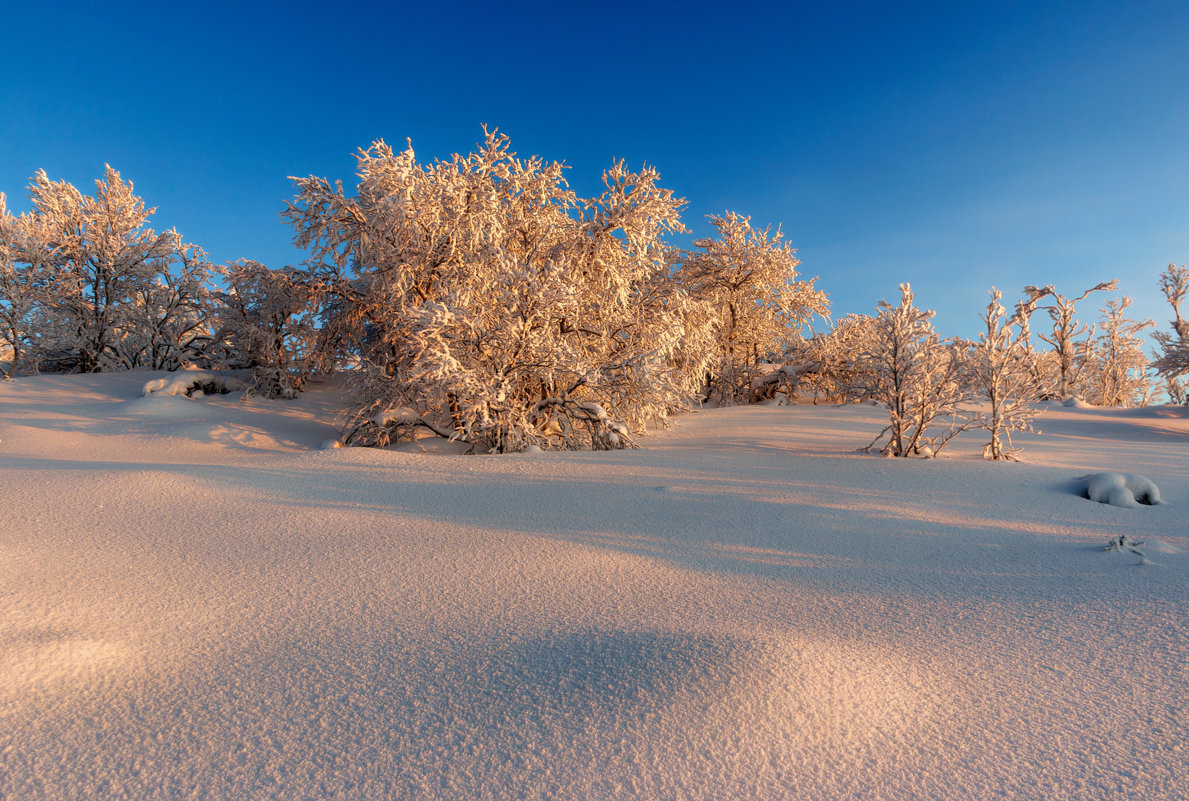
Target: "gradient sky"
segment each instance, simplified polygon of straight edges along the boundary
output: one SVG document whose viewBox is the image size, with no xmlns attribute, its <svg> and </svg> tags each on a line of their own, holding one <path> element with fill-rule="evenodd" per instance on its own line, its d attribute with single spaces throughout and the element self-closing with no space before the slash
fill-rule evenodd
<svg viewBox="0 0 1189 801">
<path fill-rule="evenodd" d="M 485 123 L 510 135 L 515 151 L 567 162 L 576 191 L 594 194 L 602 170 L 617 158 L 658 167 L 664 185 L 690 201 L 684 219 L 695 237 L 711 233 L 705 215 L 731 209 L 781 227 L 839 316 L 897 297 L 897 283 L 911 280 L 920 305 L 936 309 L 941 333 L 973 335 L 992 283 L 1014 301 L 1024 285 L 1053 283 L 1066 294 L 1118 277 L 1140 316 L 1168 320 L 1156 279 L 1168 262 L 1189 263 L 1189 2 L 815 3 L 760 4 L 506 3 L 10 3 L 0 13 L 0 187 L 14 212 L 28 208 L 25 186 L 38 168 L 90 192 L 107 161 L 157 210 L 154 228 L 174 227 L 218 261 L 252 258 L 276 267 L 303 259 L 278 215 L 293 189 L 286 176 L 315 174 L 352 183 L 355 149 L 381 137 L 399 147 L 408 136 L 423 161 L 472 148 Z M 1082 311 L 1091 318 L 1105 296 L 1095 295 Z"/>
</svg>

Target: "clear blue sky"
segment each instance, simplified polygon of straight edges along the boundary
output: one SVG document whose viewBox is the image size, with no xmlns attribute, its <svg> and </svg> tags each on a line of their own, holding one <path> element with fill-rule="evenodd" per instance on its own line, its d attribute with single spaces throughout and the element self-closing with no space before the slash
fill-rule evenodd
<svg viewBox="0 0 1189 801">
<path fill-rule="evenodd" d="M 508 133 L 517 152 L 566 161 L 576 190 L 593 193 L 601 170 L 617 158 L 658 167 L 665 185 L 690 201 L 684 220 L 696 236 L 710 233 L 704 216 L 730 208 L 782 227 L 836 312 L 867 311 L 908 279 L 944 334 L 972 334 L 992 283 L 1013 300 L 1026 283 L 1054 283 L 1068 293 L 1116 276 L 1137 302 L 1137 315 L 1168 320 L 1155 281 L 1168 262 L 1189 263 L 1189 2 L 1015 2 L 711 4 L 557 3 L 92 3 L 9 3 L 0 19 L 0 184 L 15 211 L 27 208 L 24 190 L 37 168 L 89 191 L 108 161 L 158 210 L 154 227 L 174 227 L 221 262 L 248 256 L 274 266 L 302 260 L 278 214 L 292 191 L 289 174 L 352 179 L 354 150 L 381 137 L 398 146 L 408 137 L 425 160 L 471 148 L 485 123 Z"/>
</svg>

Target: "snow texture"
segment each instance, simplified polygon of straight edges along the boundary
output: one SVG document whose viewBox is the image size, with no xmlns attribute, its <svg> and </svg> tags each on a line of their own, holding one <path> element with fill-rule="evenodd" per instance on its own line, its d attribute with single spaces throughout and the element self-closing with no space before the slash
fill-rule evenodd
<svg viewBox="0 0 1189 801">
<path fill-rule="evenodd" d="M 983 462 L 981 437 L 959 437 L 939 459 L 883 460 L 854 452 L 885 419 L 870 405 L 737 407 L 696 412 L 634 450 L 470 456 L 318 446 L 336 436 L 341 387 L 314 383 L 296 400 L 139 397 L 144 382 L 166 373 L 26 377 L 0 384 L 0 477 L 8 500 L 0 524 L 0 798 L 8 799 L 898 799 L 1183 799 L 1189 767 L 1189 530 L 1176 503 L 1130 514 L 1071 495 L 1067 478 L 1106 465 L 1155 478 L 1170 498 L 1189 495 L 1189 409 L 1048 409 L 1044 437 L 1022 432 L 1026 463 Z M 1149 565 L 1102 550 L 1120 534 L 1144 543 Z"/>
<path fill-rule="evenodd" d="M 1122 507 L 1137 507 L 1141 505 L 1157 505 L 1163 503 L 1159 489 L 1153 481 L 1143 475 L 1126 474 L 1111 472 L 1102 472 L 1085 476 L 1087 498 L 1097 502 Z"/>
</svg>

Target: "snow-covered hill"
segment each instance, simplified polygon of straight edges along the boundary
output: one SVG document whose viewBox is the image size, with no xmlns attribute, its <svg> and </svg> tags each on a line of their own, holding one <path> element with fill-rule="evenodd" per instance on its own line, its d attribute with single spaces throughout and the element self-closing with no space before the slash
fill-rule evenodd
<svg viewBox="0 0 1189 801">
<path fill-rule="evenodd" d="M 335 433 L 335 389 L 323 386 L 295 401 L 142 397 L 143 374 L 24 378 L 0 388 L 0 798 L 797 799 L 1048 799 L 1185 798 L 1189 763 L 1189 417 L 1185 409 L 1048 408 L 1017 465 L 983 462 L 978 433 L 967 433 L 937 460 L 892 460 L 855 453 L 884 423 L 874 407 L 749 407 L 695 412 L 630 452 L 471 456 L 317 448 Z M 1101 471 L 1143 474 L 1159 486 L 1165 505 L 1121 509 L 1081 498 L 1082 476 Z M 1102 550 L 1120 534 L 1145 542 L 1143 555 Z"/>
</svg>

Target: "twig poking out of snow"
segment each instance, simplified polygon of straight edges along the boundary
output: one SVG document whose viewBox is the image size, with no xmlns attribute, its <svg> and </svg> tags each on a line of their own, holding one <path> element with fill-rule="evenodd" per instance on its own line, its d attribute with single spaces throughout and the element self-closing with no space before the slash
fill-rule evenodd
<svg viewBox="0 0 1189 801">
<path fill-rule="evenodd" d="M 1092 474 L 1082 477 L 1086 482 L 1086 497 L 1094 501 L 1120 507 L 1136 507 L 1140 505 L 1157 505 L 1163 503 L 1159 489 L 1153 481 L 1141 475 L 1104 472 Z"/>
<path fill-rule="evenodd" d="M 1121 534 L 1116 538 L 1111 539 L 1105 547 L 1105 551 L 1129 551 L 1143 557 L 1143 553 L 1137 547 L 1144 545 L 1144 541 L 1139 541 L 1128 538 L 1126 534 Z"/>
<path fill-rule="evenodd" d="M 187 397 L 200 397 L 211 394 L 224 394 L 245 389 L 245 383 L 235 378 L 202 371 L 188 371 L 174 377 L 157 379 L 146 382 L 142 390 L 143 396 L 156 395 L 179 395 Z"/>
<path fill-rule="evenodd" d="M 1144 541 L 1136 540 L 1128 538 L 1126 534 L 1121 534 L 1117 537 L 1110 540 L 1104 549 L 1109 552 L 1113 551 L 1118 552 L 1126 551 L 1136 555 L 1140 558 L 1139 565 L 1151 565 L 1152 563 L 1138 547 L 1144 545 Z"/>
</svg>

